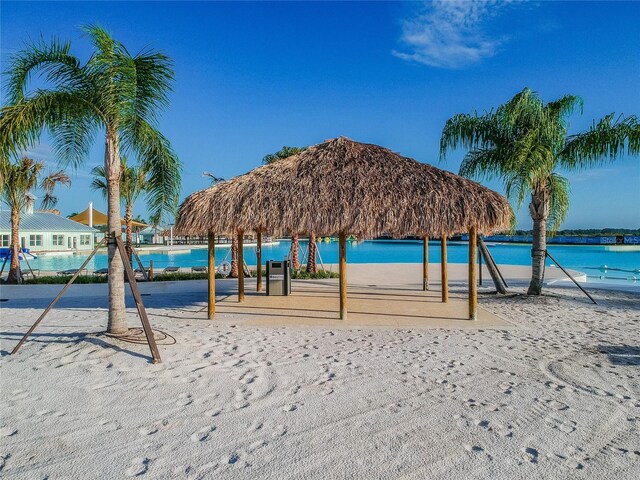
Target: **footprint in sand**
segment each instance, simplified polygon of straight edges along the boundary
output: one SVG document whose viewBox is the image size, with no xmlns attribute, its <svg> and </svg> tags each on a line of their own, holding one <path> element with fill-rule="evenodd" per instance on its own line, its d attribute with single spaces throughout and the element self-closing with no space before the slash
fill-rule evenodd
<svg viewBox="0 0 640 480">
<path fill-rule="evenodd" d="M 286 412 L 291 412 L 297 409 L 297 405 L 292 403 L 291 404 L 287 404 L 282 407 L 282 410 Z"/>
<path fill-rule="evenodd" d="M 539 452 L 534 448 L 528 447 L 524 447 L 522 451 L 526 460 L 532 463 L 536 463 L 538 462 Z"/>
<path fill-rule="evenodd" d="M 7 454 L 0 456 L 0 473 L 3 471 L 6 465 L 6 462 L 11 458 L 11 454 Z"/>
<path fill-rule="evenodd" d="M 12 427 L 6 426 L 0 428 L 0 437 L 6 437 L 15 435 L 18 431 L 18 430 Z"/>
<path fill-rule="evenodd" d="M 274 430 L 272 434 L 272 437 L 277 438 L 275 437 L 280 437 L 286 434 L 287 432 L 287 428 L 283 425 L 277 425 Z"/>
<path fill-rule="evenodd" d="M 257 420 L 253 422 L 247 430 L 248 433 L 252 433 L 257 431 L 261 429 L 263 427 L 263 423 L 259 420 Z"/>
<path fill-rule="evenodd" d="M 265 440 L 260 440 L 251 444 L 247 449 L 247 453 L 252 453 L 257 450 L 267 445 L 269 443 Z"/>
<path fill-rule="evenodd" d="M 190 405 L 193 401 L 192 396 L 189 394 L 183 393 L 181 394 L 180 394 L 177 401 L 176 400 L 176 405 L 181 406 L 185 406 Z"/>
<path fill-rule="evenodd" d="M 220 408 L 215 408 L 205 412 L 206 415 L 209 416 L 215 417 L 219 415 L 222 411 L 222 409 Z"/>
<path fill-rule="evenodd" d="M 116 421 L 104 420 L 102 420 L 98 423 L 102 426 L 108 431 L 115 431 L 120 429 L 121 425 Z"/>
<path fill-rule="evenodd" d="M 144 436 L 145 435 L 152 435 L 158 432 L 160 427 L 157 425 L 149 425 L 151 426 L 146 426 L 139 429 L 139 433 Z"/>
<path fill-rule="evenodd" d="M 212 432 L 216 431 L 216 426 L 215 425 L 204 427 L 190 437 L 191 441 L 196 442 L 205 442 L 210 440 Z"/>
<path fill-rule="evenodd" d="M 128 477 L 132 477 L 144 475 L 148 471 L 149 465 L 151 461 L 150 459 L 145 457 L 146 458 L 136 458 L 132 460 L 132 464 L 125 472 Z"/>
</svg>

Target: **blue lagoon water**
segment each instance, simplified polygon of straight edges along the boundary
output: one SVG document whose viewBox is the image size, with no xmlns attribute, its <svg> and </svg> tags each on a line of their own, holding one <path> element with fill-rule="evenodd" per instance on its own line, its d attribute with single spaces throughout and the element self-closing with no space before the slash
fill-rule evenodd
<svg viewBox="0 0 640 480">
<path fill-rule="evenodd" d="M 581 271 L 594 278 L 605 277 L 615 280 L 640 281 L 640 246 L 594 245 L 552 245 L 547 248 L 553 257 L 566 268 Z M 361 242 L 347 242 L 347 259 L 349 263 L 418 263 L 422 261 L 422 245 L 421 241 L 401 240 L 374 240 Z M 152 259 L 156 272 L 168 266 L 178 266 L 182 267 L 203 266 L 207 264 L 207 249 L 185 246 L 183 251 L 140 251 L 140 258 L 146 266 Z M 523 244 L 487 243 L 497 264 L 530 265 L 531 245 Z M 32 267 L 42 270 L 61 270 L 80 267 L 86 257 L 82 254 L 72 256 L 43 256 L 31 261 Z M 263 246 L 263 262 L 271 259 L 280 260 L 288 255 L 291 241 L 283 240 L 276 244 Z M 448 262 L 453 263 L 467 263 L 468 247 L 466 242 L 449 242 L 448 247 Z M 322 243 L 317 244 L 324 263 L 338 263 L 338 242 Z M 217 265 L 225 260 L 230 261 L 230 245 L 221 245 L 216 248 Z M 431 263 L 440 262 L 440 244 L 436 241 L 429 244 L 429 259 Z M 107 266 L 106 254 L 97 254 L 87 268 L 92 269 L 103 268 Z M 245 251 L 245 261 L 251 265 L 256 263 L 255 246 L 246 246 Z M 301 248 L 306 251 L 307 243 L 301 240 Z M 548 266 L 553 263 L 547 260 Z"/>
</svg>

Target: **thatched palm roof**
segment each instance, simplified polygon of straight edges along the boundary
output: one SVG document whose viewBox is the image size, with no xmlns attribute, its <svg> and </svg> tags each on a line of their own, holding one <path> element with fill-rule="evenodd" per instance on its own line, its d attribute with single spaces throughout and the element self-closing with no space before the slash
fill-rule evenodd
<svg viewBox="0 0 640 480">
<path fill-rule="evenodd" d="M 255 169 L 245 174 L 190 195 L 180 207 L 175 229 L 182 234 L 204 234 L 210 230 L 219 233 L 231 233 L 239 229 L 247 232 L 260 230 L 275 235 L 302 234 L 314 232 L 323 236 L 342 232 L 369 238 L 384 234 L 400 237 L 409 235 L 436 236 L 465 232 L 475 223 L 480 234 L 508 228 L 512 212 L 505 198 L 492 190 L 457 175 L 397 154 L 377 145 L 358 143 L 343 136 L 309 148 L 298 154 Z"/>
</svg>

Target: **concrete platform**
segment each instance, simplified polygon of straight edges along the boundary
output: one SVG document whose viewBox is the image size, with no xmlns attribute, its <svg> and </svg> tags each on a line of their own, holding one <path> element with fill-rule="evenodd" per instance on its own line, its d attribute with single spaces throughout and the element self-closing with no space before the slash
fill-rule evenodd
<svg viewBox="0 0 640 480">
<path fill-rule="evenodd" d="M 312 326 L 338 328 L 371 327 L 415 328 L 502 328 L 512 326 L 509 322 L 479 307 L 477 321 L 468 320 L 468 302 L 466 297 L 450 296 L 448 304 L 441 303 L 440 291 L 423 291 L 405 288 L 350 287 L 348 291 L 348 318 L 344 320 L 339 319 L 339 301 L 337 284 L 322 283 L 294 282 L 293 293 L 288 296 L 267 296 L 263 293 L 247 292 L 243 303 L 239 303 L 236 295 L 229 295 L 216 303 L 216 322 L 248 326 Z"/>
</svg>

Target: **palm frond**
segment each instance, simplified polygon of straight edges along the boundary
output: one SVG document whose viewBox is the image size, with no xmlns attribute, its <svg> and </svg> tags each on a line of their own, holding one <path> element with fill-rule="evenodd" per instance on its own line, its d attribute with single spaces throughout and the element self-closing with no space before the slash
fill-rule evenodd
<svg viewBox="0 0 640 480">
<path fill-rule="evenodd" d="M 593 123 L 589 130 L 576 135 L 569 136 L 562 150 L 558 155 L 559 165 L 568 170 L 576 170 L 596 166 L 614 160 L 626 152 L 630 154 L 638 153 L 640 146 L 637 121 L 636 117 L 632 116 L 626 118 L 621 115 L 617 117 L 613 112 L 599 121 Z"/>
<path fill-rule="evenodd" d="M 86 157 L 92 136 L 95 132 L 96 127 L 95 112 L 90 105 L 78 95 L 64 91 L 57 91 L 37 90 L 34 95 L 15 104 L 4 107 L 0 112 L 0 148 L 4 154 L 14 153 L 25 149 L 38 142 L 41 131 L 48 126 L 54 137 L 54 145 L 63 162 L 79 163 Z"/>
<path fill-rule="evenodd" d="M 547 220 L 547 226 L 548 230 L 551 235 L 559 228 L 564 221 L 568 212 L 569 208 L 570 187 L 568 179 L 555 173 L 549 177 L 547 184 L 547 189 L 549 196 L 549 216 Z"/>
<path fill-rule="evenodd" d="M 443 162 L 446 158 L 446 154 L 449 149 L 456 149 L 460 147 L 467 149 L 477 148 L 484 149 L 497 145 L 505 140 L 506 131 L 499 125 L 498 118 L 493 111 L 481 116 L 476 113 L 472 114 L 458 114 L 447 120 L 441 136 L 440 145 L 440 158 Z"/>
<path fill-rule="evenodd" d="M 93 190 L 97 191 L 102 194 L 103 198 L 107 199 L 108 193 L 108 188 L 105 170 L 104 166 L 96 166 L 91 170 L 91 174 L 93 178 L 90 187 Z"/>
<path fill-rule="evenodd" d="M 147 122 L 142 119 L 138 119 L 135 123 L 122 131 L 123 146 L 137 153 L 140 166 L 147 172 L 148 180 L 146 191 L 148 207 L 154 224 L 159 223 L 163 215 L 168 214 L 173 215 L 177 206 L 181 185 L 181 179 L 182 165 L 167 139 Z"/>
<path fill-rule="evenodd" d="M 30 44 L 11 57 L 6 86 L 6 90 L 10 104 L 18 103 L 25 98 L 27 84 L 34 73 L 42 72 L 48 82 L 52 82 L 58 89 L 78 88 L 86 83 L 87 79 L 78 59 L 69 53 L 70 43 L 53 38 L 49 44 L 42 40 Z"/>
</svg>

